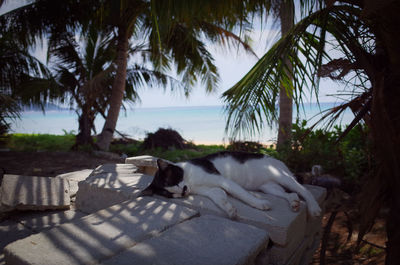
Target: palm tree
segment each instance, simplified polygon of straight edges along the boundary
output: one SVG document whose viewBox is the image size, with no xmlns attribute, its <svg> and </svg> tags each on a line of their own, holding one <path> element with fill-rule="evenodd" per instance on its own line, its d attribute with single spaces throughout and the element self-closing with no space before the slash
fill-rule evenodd
<svg viewBox="0 0 400 265">
<path fill-rule="evenodd" d="M 78 115 L 79 127 L 79 132 L 77 136 L 75 146 L 89 144 L 93 145 L 91 131 L 95 132 L 94 121 L 98 113 L 105 117 L 106 110 L 110 103 L 110 97 L 112 89 L 112 85 L 116 77 L 116 67 L 114 62 L 116 51 L 116 39 L 113 33 L 107 33 L 99 31 L 92 25 L 86 30 L 81 32 L 81 41 L 76 40 L 75 36 L 77 32 L 66 32 L 50 37 L 49 44 L 48 56 L 53 67 L 54 78 L 57 84 L 57 88 L 53 86 L 52 90 L 59 90 L 64 92 L 65 101 L 70 97 L 71 107 L 76 109 Z M 154 70 L 148 69 L 144 66 L 147 62 L 143 60 L 142 65 L 134 64 L 127 69 L 127 77 L 125 83 L 126 89 L 123 96 L 123 101 L 133 103 L 139 99 L 137 90 L 142 87 L 163 86 L 161 87 L 174 86 L 177 82 L 173 78 Z M 148 51 L 148 47 L 142 43 L 129 47 L 130 54 L 144 58 Z"/>
<path fill-rule="evenodd" d="M 212 91 L 216 87 L 219 77 L 211 55 L 207 50 L 202 37 L 210 40 L 225 41 L 231 39 L 243 44 L 238 37 L 222 27 L 223 24 L 230 25 L 238 19 L 228 21 L 229 5 L 224 1 L 219 2 L 211 1 L 141 1 L 104 1 L 102 11 L 100 15 L 102 22 L 114 28 L 118 37 L 116 65 L 117 65 L 117 77 L 114 82 L 106 121 L 97 144 L 100 149 L 108 149 L 115 129 L 120 109 L 122 96 L 124 92 L 124 81 L 126 73 L 128 51 L 127 47 L 133 36 L 139 30 L 146 33 L 151 47 L 151 58 L 155 69 L 170 70 L 174 65 L 184 84 L 185 93 L 188 94 L 195 83 L 200 78 L 206 87 L 206 91 Z M 242 9 L 230 15 L 230 19 L 236 14 L 243 16 L 247 13 Z M 216 5 L 220 6 L 222 2 L 225 8 L 217 9 Z M 244 45 L 247 50 L 250 46 Z M 221 16 L 218 12 L 225 14 Z"/>
<path fill-rule="evenodd" d="M 46 67 L 37 59 L 30 55 L 27 48 L 14 42 L 12 36 L 7 33 L 0 33 L 0 116 L 0 134 L 6 133 L 10 128 L 9 122 L 20 117 L 19 113 L 21 109 L 20 104 L 36 104 L 41 102 L 37 100 L 39 96 L 32 91 L 29 93 L 33 97 L 29 97 L 19 89 L 15 90 L 14 88 L 18 86 L 25 80 L 38 78 L 49 77 L 50 74 Z"/>
<path fill-rule="evenodd" d="M 292 89 L 292 82 L 287 83 L 290 85 L 287 89 L 282 83 L 279 93 L 279 116 L 278 127 L 277 150 L 281 149 L 290 142 L 293 116 L 293 102 L 291 93 Z M 287 1 L 282 0 L 279 7 L 279 14 L 281 25 L 281 35 L 283 36 L 287 34 L 294 25 L 294 2 L 286 0 Z M 288 68 L 287 75 L 290 77 L 292 73 L 290 65 L 290 62 L 287 62 Z"/>
<path fill-rule="evenodd" d="M 350 107 L 356 114 L 352 126 L 363 119 L 370 126 L 377 166 L 376 172 L 367 180 L 366 195 L 362 204 L 365 224 L 371 225 L 372 217 L 376 215 L 384 202 L 390 209 L 387 219 L 387 232 L 388 238 L 386 264 L 396 264 L 400 258 L 400 233 L 395 227 L 400 221 L 400 198 L 397 194 L 400 190 L 400 112 L 397 102 L 400 91 L 400 52 L 397 45 L 400 40 L 400 35 L 396 33 L 400 24 L 400 4 L 396 1 L 388 0 L 378 1 L 367 0 L 365 1 L 338 1 L 312 13 L 300 21 L 268 51 L 245 77 L 225 93 L 229 114 L 229 124 L 235 129 L 250 133 L 262 127 L 262 120 L 266 117 L 269 122 L 275 117 L 276 110 L 274 104 L 280 83 L 289 81 L 284 69 L 293 67 L 294 84 L 293 91 L 295 103 L 299 106 L 307 89 L 318 96 L 318 77 L 323 76 L 348 81 L 347 89 L 355 95 L 353 99 L 332 111 L 340 111 L 345 107 Z M 343 58 L 331 60 L 326 51 L 328 36 L 335 40 L 332 44 L 343 53 Z M 291 66 L 283 59 L 288 58 Z M 368 226 L 361 228 L 365 232 Z"/>
</svg>

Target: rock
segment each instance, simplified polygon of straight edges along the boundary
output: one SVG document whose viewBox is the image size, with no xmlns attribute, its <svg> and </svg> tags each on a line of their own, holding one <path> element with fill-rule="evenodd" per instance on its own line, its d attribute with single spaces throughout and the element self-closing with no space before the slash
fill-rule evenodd
<svg viewBox="0 0 400 265">
<path fill-rule="evenodd" d="M 166 231 L 159 236 L 142 242 L 102 263 L 111 265 L 134 264 L 176 264 L 174 265 L 211 264 L 227 265 L 236 264 L 252 264 L 256 256 L 268 243 L 268 236 L 265 231 L 254 227 L 229 220 L 213 216 L 202 216 L 179 224 Z"/>
<path fill-rule="evenodd" d="M 158 169 L 157 162 L 158 158 L 156 157 L 151 156 L 147 155 L 145 155 L 141 156 L 129 157 L 125 159 L 125 163 L 128 164 L 132 164 L 138 167 L 138 172 L 152 176 L 154 176 L 156 172 Z M 172 163 L 172 162 L 165 160 L 168 162 Z"/>
<path fill-rule="evenodd" d="M 5 264 L 3 250 L 5 246 L 17 240 L 22 239 L 31 235 L 35 232 L 31 230 L 26 228 L 21 224 L 18 223 L 11 220 L 5 220 L 7 221 L 0 222 L 0 263 L 1 265 Z"/>
<path fill-rule="evenodd" d="M 102 210 L 72 222 L 60 225 L 48 230 L 11 243 L 4 250 L 6 264 L 51 264 L 66 265 L 79 264 L 95 264 L 110 258 L 124 250 L 132 247 L 136 244 L 149 238 L 161 232 L 174 225 L 196 216 L 197 212 L 169 202 L 161 201 L 154 198 L 139 198 L 134 201 L 125 202 Z"/>
<path fill-rule="evenodd" d="M 286 246 L 290 240 L 300 242 L 306 227 L 306 217 L 307 215 L 304 202 L 302 203 L 299 212 L 293 212 L 290 208 L 287 201 L 283 199 L 268 194 L 258 193 L 252 193 L 259 197 L 271 201 L 272 209 L 265 211 L 258 210 L 230 196 L 228 198 L 229 202 L 237 209 L 237 221 L 258 227 L 266 230 L 269 234 L 270 240 L 282 246 Z M 203 214 L 210 214 L 228 218 L 227 217 L 226 213 L 218 207 L 209 199 L 205 197 L 197 195 L 191 195 L 186 198 L 172 199 L 170 200 L 176 203 L 196 210 Z"/>
<path fill-rule="evenodd" d="M 71 198 L 76 196 L 76 194 L 78 191 L 78 182 L 85 180 L 93 171 L 93 169 L 82 169 L 84 170 L 75 171 L 58 175 L 57 174 L 56 178 L 66 179 L 68 182 L 70 190 L 70 196 Z"/>
<path fill-rule="evenodd" d="M 80 187 L 77 197 L 77 208 L 85 212 L 92 212 L 123 201 L 137 197 L 143 189 L 147 187 L 151 182 L 153 178 L 147 175 L 136 173 L 130 173 L 129 166 L 133 167 L 130 171 L 133 171 L 134 165 L 124 164 L 111 165 L 102 166 L 95 170 L 87 180 L 79 183 Z M 229 197 L 230 202 L 238 209 L 238 221 L 258 227 L 268 231 L 270 239 L 275 243 L 283 247 L 287 245 L 289 241 L 300 243 L 304 234 L 299 233 L 299 231 L 306 231 L 307 213 L 305 203 L 302 203 L 299 212 L 293 212 L 290 208 L 287 201 L 274 196 L 261 193 L 255 193 L 257 196 L 265 198 L 271 201 L 272 205 L 272 209 L 268 211 L 261 211 L 249 206 L 234 198 Z M 210 214 L 222 217 L 227 217 L 225 212 L 216 206 L 214 202 L 207 198 L 202 196 L 195 195 L 186 198 L 172 199 L 170 201 L 183 206 L 194 209 L 202 214 Z M 317 197 L 317 201 L 322 203 L 325 189 L 311 186 L 305 186 Z M 162 200 L 168 200 L 163 197 L 156 197 Z"/>
<path fill-rule="evenodd" d="M 3 178 L 1 189 L 1 204 L 4 210 L 10 210 L 16 209 L 21 210 L 35 210 L 58 209 L 69 209 L 70 205 L 69 185 L 67 181 L 62 179 L 56 178 L 37 177 L 17 175 L 9 175 L 5 174 Z"/>
<path fill-rule="evenodd" d="M 32 212 L 22 212 L 13 214 L 10 218 L 15 221 L 23 225 L 33 231 L 38 232 L 42 231 L 58 225 L 76 220 L 88 215 L 84 213 L 76 210 L 67 210 L 65 211 L 54 211 Z"/>
<path fill-rule="evenodd" d="M 137 167 L 131 164 L 105 164 L 95 169 L 87 179 L 78 183 L 79 189 L 76 196 L 76 208 L 84 212 L 91 213 L 103 209 L 122 202 L 126 200 L 136 198 L 144 188 L 148 186 L 151 182 L 153 177 L 137 173 Z"/>
</svg>

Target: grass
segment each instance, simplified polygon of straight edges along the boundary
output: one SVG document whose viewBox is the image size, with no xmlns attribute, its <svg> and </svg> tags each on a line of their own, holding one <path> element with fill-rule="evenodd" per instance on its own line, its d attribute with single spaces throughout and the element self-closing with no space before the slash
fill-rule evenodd
<svg viewBox="0 0 400 265">
<path fill-rule="evenodd" d="M 0 145 L 13 151 L 25 151 L 29 152 L 42 151 L 70 151 L 75 141 L 75 134 L 67 133 L 64 135 L 36 134 L 9 134 L 1 137 L 0 141 Z M 120 154 L 125 154 L 129 156 L 150 155 L 166 159 L 175 162 L 202 156 L 227 149 L 222 145 L 193 145 L 193 148 L 182 150 L 177 149 L 165 150 L 160 149 L 150 150 L 143 150 L 141 147 L 141 141 L 136 143 L 128 144 L 119 144 L 111 145 L 110 150 L 112 152 Z M 91 148 L 87 146 L 80 147 L 80 151 L 90 152 Z"/>
<path fill-rule="evenodd" d="M 70 134 L 66 135 L 35 134 L 8 134 L 10 135 L 3 136 L 1 140 L 6 148 L 8 148 L 13 151 L 69 151 L 71 148 L 75 141 L 75 136 Z"/>
</svg>

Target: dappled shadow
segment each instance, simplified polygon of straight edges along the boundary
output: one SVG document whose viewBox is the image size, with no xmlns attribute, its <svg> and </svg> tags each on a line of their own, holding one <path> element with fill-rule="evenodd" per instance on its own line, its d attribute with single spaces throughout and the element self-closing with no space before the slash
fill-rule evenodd
<svg viewBox="0 0 400 265">
<path fill-rule="evenodd" d="M 50 215 L 47 220 L 39 218 L 37 223 L 31 223 L 32 227 L 39 227 L 43 229 L 47 222 L 49 227 L 58 222 L 72 221 L 34 235 L 8 245 L 5 250 L 7 262 L 13 262 L 18 258 L 30 263 L 43 264 L 85 264 L 99 262 L 119 253 L 124 250 L 172 226 L 196 215 L 195 211 L 152 197 L 142 197 L 135 199 L 129 200 L 86 216 L 82 218 L 65 216 L 63 220 L 58 220 L 64 216 L 56 215 Z M 149 182 L 139 179 L 135 182 L 124 181 L 124 177 L 118 176 L 112 166 L 106 171 L 101 174 L 107 174 L 104 185 L 110 185 L 126 192 L 131 189 L 139 190 L 139 188 L 147 186 Z M 33 200 L 38 198 L 44 191 L 48 197 L 55 197 L 57 193 L 64 192 L 61 188 L 56 190 L 50 185 L 45 188 L 46 183 L 39 180 L 38 190 L 33 190 L 28 193 L 29 198 Z M 23 192 L 21 185 L 15 185 L 15 193 Z M 6 253 L 17 253 L 16 257 Z M 129 172 L 125 175 L 128 179 Z M 61 196 L 56 198 L 61 201 Z M 44 199 L 47 203 L 50 199 Z"/>
</svg>

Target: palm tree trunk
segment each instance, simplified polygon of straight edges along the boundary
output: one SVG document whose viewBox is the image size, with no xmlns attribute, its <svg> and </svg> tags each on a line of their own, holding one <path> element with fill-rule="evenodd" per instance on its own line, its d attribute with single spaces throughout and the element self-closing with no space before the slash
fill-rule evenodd
<svg viewBox="0 0 400 265">
<path fill-rule="evenodd" d="M 291 141 L 291 135 L 293 111 L 293 100 L 291 95 L 286 92 L 287 88 L 286 88 L 282 85 L 280 90 L 279 99 L 279 121 L 277 147 L 278 150 L 283 148 L 287 144 Z M 282 36 L 288 33 L 294 25 L 294 4 L 292 0 L 281 0 L 280 12 L 279 14 L 281 22 L 281 32 Z M 289 92 L 292 88 L 288 88 Z M 288 76 L 291 76 L 290 72 Z"/>
<path fill-rule="evenodd" d="M 113 83 L 112 91 L 110 100 L 110 104 L 105 123 L 101 133 L 97 142 L 99 149 L 107 151 L 111 142 L 116 126 L 125 90 L 125 86 L 127 71 L 128 47 L 128 36 L 124 28 L 120 27 L 118 31 L 119 37 L 118 36 L 117 54 L 116 63 L 117 67 L 117 71 L 115 79 Z"/>
<path fill-rule="evenodd" d="M 373 114 L 371 127 L 374 139 L 375 155 L 378 159 L 377 163 L 380 168 L 377 173 L 382 185 L 385 189 L 385 195 L 389 208 L 389 212 L 386 222 L 386 230 L 388 239 L 387 243 L 386 264 L 398 264 L 400 257 L 400 230 L 398 226 L 400 223 L 400 195 L 399 197 L 400 186 L 400 109 L 395 98 L 399 98 L 400 94 L 400 79 L 398 74 L 396 78 L 393 75 L 389 78 L 382 78 L 381 83 L 374 87 Z"/>
<path fill-rule="evenodd" d="M 90 109 L 91 108 L 86 105 L 85 104 L 82 108 L 82 113 L 79 117 L 79 132 L 76 138 L 75 145 L 74 143 L 73 149 L 77 149 L 77 147 L 83 145 L 88 145 L 86 144 L 92 145 L 93 143 L 91 136 L 91 131 L 93 127 L 93 120 L 92 116 Z"/>
</svg>

